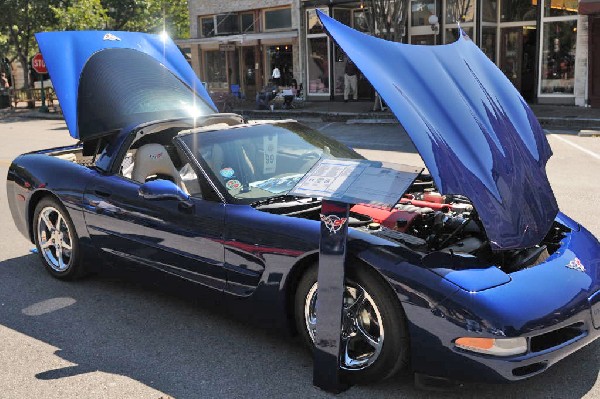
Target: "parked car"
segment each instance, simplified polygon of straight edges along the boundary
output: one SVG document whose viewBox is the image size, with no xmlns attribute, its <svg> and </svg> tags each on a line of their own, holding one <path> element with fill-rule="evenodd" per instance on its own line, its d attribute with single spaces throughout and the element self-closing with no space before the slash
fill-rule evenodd
<svg viewBox="0 0 600 399">
<path fill-rule="evenodd" d="M 400 370 L 455 380 L 502 381 L 523 379 L 539 373 L 600 336 L 600 243 L 586 229 L 559 212 L 544 169 L 551 152 L 540 125 L 517 92 L 477 47 L 464 37 L 452 45 L 433 47 L 400 45 L 365 36 L 321 15 L 325 28 L 374 85 L 413 139 L 430 171 L 419 176 L 393 210 L 359 203 L 351 209 L 340 363 L 344 378 L 352 382 L 370 382 L 391 376 Z M 70 281 L 105 263 L 157 270 L 187 281 L 215 295 L 231 296 L 253 306 L 254 312 L 291 326 L 311 349 L 315 338 L 321 199 L 290 196 L 289 192 L 321 157 L 361 159 L 353 150 L 295 121 L 248 123 L 235 114 L 218 114 L 209 96 L 173 43 L 152 35 L 121 32 L 56 32 L 37 35 L 71 135 L 81 141 L 76 145 L 19 155 L 9 168 L 7 187 L 10 209 L 18 230 L 37 247 L 41 262 L 53 277 Z M 430 68 L 438 72 L 429 83 L 425 77 Z"/>
</svg>

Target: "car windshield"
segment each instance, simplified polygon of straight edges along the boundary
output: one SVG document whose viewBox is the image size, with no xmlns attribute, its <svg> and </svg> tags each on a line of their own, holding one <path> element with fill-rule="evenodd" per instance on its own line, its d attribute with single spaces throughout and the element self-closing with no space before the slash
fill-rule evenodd
<svg viewBox="0 0 600 399">
<path fill-rule="evenodd" d="M 236 203 L 250 203 L 260 200 L 287 194 L 321 157 L 363 159 L 360 155 L 346 146 L 296 122 L 273 124 L 261 124 L 219 131 L 205 132 L 196 132 L 180 135 L 180 139 L 188 148 L 211 177 Z"/>
</svg>

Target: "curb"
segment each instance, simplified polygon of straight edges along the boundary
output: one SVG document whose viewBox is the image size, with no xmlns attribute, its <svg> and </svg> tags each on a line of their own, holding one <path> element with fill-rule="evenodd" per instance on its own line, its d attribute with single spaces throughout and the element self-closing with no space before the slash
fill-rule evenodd
<svg viewBox="0 0 600 399">
<path fill-rule="evenodd" d="M 388 112 L 374 112 L 356 113 L 348 112 L 308 111 L 301 110 L 234 110 L 234 112 L 248 119 L 291 119 L 330 122 L 339 122 L 349 124 L 399 124 L 394 115 Z M 596 137 L 600 136 L 600 119 L 590 118 L 562 117 L 538 117 L 541 126 L 546 129 L 553 129 L 579 131 L 579 135 L 583 137 Z M 36 110 L 18 112 L 10 111 L 0 111 L 0 119 L 12 118 L 35 119 L 62 120 L 65 118 L 62 115 L 54 113 L 41 113 Z"/>
<path fill-rule="evenodd" d="M 578 134 L 578 136 L 583 137 L 600 137 L 600 130 L 580 130 Z"/>
<path fill-rule="evenodd" d="M 600 130 L 600 119 L 584 118 L 568 118 L 546 117 L 538 117 L 539 122 L 543 128 L 548 128 L 568 130 Z"/>
<path fill-rule="evenodd" d="M 399 124 L 399 122 L 395 119 L 389 119 L 385 118 L 387 119 L 348 119 L 345 124 L 391 124 L 389 125 L 395 124 Z"/>
<path fill-rule="evenodd" d="M 393 123 L 397 123 L 396 119 L 392 114 L 372 113 L 331 112 L 323 111 L 306 111 L 284 110 L 277 110 L 273 111 L 267 110 L 234 110 L 233 112 L 250 119 L 319 119 L 324 122 L 347 122 L 350 120 L 367 120 L 390 121 Z M 373 122 L 365 122 L 368 123 L 375 123 Z"/>
<path fill-rule="evenodd" d="M 41 113 L 35 109 L 31 111 L 21 112 L 0 112 L 0 117 L 4 119 L 5 118 L 13 118 L 34 119 L 60 120 L 64 120 L 63 114 L 49 113 Z"/>
</svg>

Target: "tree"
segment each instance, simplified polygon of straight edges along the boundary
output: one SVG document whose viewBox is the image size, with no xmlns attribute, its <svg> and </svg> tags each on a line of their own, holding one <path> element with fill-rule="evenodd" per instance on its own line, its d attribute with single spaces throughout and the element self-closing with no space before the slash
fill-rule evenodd
<svg viewBox="0 0 600 399">
<path fill-rule="evenodd" d="M 100 0 L 79 0 L 66 7 L 49 6 L 57 19 L 56 27 L 60 30 L 82 30 L 105 29 L 109 22 L 107 11 L 103 6 Z"/>
<path fill-rule="evenodd" d="M 29 87 L 30 83 L 28 72 L 29 68 L 29 57 L 35 52 L 36 48 L 34 36 L 35 32 L 43 31 L 54 26 L 56 22 L 54 15 L 50 10 L 50 6 L 60 6 L 61 0 L 5 0 L 0 15 L 0 36 L 7 37 L 7 53 L 21 64 L 24 74 L 25 87 Z"/>
<path fill-rule="evenodd" d="M 152 32 L 156 33 L 165 30 L 173 37 L 181 38 L 185 38 L 189 37 L 189 13 L 186 0 L 102 0 L 102 3 L 107 10 L 110 18 L 109 28 L 115 30 L 122 30 L 148 32 Z"/>
<path fill-rule="evenodd" d="M 166 30 L 172 37 L 189 38 L 189 15 L 186 0 L 13 0 L 2 0 L 2 9 L 0 13 L 0 52 L 11 61 L 15 60 L 21 64 L 24 74 L 25 87 L 29 87 L 29 59 L 38 50 L 33 33 L 47 30 L 82 29 L 98 29 L 125 30 L 157 33 Z"/>
<path fill-rule="evenodd" d="M 447 2 L 448 15 L 451 19 L 452 22 L 456 22 L 460 23 L 465 21 L 467 16 L 472 12 L 472 7 L 473 5 L 472 0 L 455 0 Z"/>
<path fill-rule="evenodd" d="M 406 31 L 406 27 L 408 11 L 409 0 L 366 0 L 360 3 L 365 7 L 365 18 L 368 31 L 373 35 L 391 41 L 401 41 Z"/>
</svg>

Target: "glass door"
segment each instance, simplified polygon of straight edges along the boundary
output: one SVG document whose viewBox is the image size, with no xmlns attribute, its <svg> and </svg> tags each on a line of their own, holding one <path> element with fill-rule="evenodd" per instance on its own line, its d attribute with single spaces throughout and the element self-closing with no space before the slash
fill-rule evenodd
<svg viewBox="0 0 600 399">
<path fill-rule="evenodd" d="M 536 30 L 535 26 L 518 26 L 516 27 L 507 27 L 501 29 L 501 47 L 500 68 L 521 94 L 525 100 L 530 101 L 534 100 L 534 88 L 536 40 Z"/>
<path fill-rule="evenodd" d="M 256 46 L 248 46 L 246 47 L 242 47 L 242 67 L 243 91 L 247 99 L 252 99 L 256 96 L 257 88 L 257 75 L 260 70 L 260 66 L 258 63 L 259 58 L 256 54 Z"/>
<path fill-rule="evenodd" d="M 438 31 L 439 29 L 439 25 L 435 27 L 438 30 L 434 30 L 432 26 L 429 23 L 429 17 L 436 14 L 436 0 L 412 0 L 410 4 L 409 33 L 409 43 L 421 45 L 432 45 L 436 44 Z"/>
</svg>

